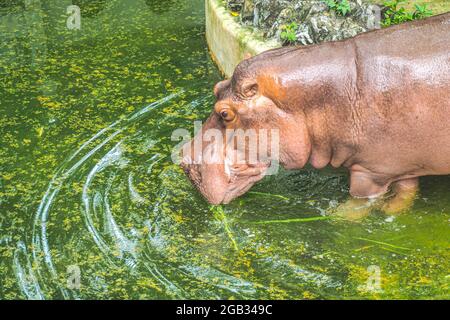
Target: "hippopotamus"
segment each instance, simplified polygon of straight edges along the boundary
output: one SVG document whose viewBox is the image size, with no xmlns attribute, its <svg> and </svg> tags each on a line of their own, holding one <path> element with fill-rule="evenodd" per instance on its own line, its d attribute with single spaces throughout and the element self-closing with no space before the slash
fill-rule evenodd
<svg viewBox="0 0 450 320">
<path fill-rule="evenodd" d="M 318 170 L 327 166 L 348 168 L 350 195 L 356 199 L 386 199 L 383 205 L 385 211 L 399 212 L 409 205 L 418 191 L 418 180 L 420 176 L 450 174 L 450 13 L 432 17 L 361 34 L 349 39 L 308 46 L 286 47 L 270 50 L 244 60 L 237 65 L 231 78 L 217 83 L 214 88 L 216 101 L 211 114 L 198 134 L 189 143 L 181 165 L 190 179 L 208 201 L 213 204 L 228 203 L 243 194 L 264 177 L 267 168 L 275 161 L 287 169 L 300 169 L 309 164 Z M 227 129 L 275 129 L 279 131 L 279 148 L 277 157 L 266 157 L 254 163 L 236 163 L 224 153 L 231 141 L 224 135 L 223 141 L 205 139 L 204 135 L 210 128 L 224 133 Z M 202 163 L 201 155 L 193 155 L 191 146 L 198 143 L 220 161 L 212 163 Z M 243 152 L 235 147 L 234 152 Z"/>
</svg>

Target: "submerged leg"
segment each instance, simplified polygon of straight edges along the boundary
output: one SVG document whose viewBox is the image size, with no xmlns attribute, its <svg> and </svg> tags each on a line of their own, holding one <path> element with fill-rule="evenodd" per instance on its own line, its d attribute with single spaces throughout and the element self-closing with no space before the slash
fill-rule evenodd
<svg viewBox="0 0 450 320">
<path fill-rule="evenodd" d="M 350 194 L 354 197 L 339 206 L 333 213 L 334 214 L 342 217 L 348 220 L 358 220 L 363 218 L 370 214 L 371 211 L 379 206 L 379 200 L 383 194 L 385 194 L 388 189 L 388 184 L 383 181 L 380 181 L 379 177 L 372 176 L 369 172 L 357 171 L 352 171 L 350 174 Z"/>
<path fill-rule="evenodd" d="M 378 199 L 365 199 L 351 198 L 338 206 L 332 213 L 333 214 L 341 217 L 347 220 L 356 221 L 368 216 L 373 209 L 377 208 L 378 204 Z"/>
<path fill-rule="evenodd" d="M 419 188 L 419 178 L 413 178 L 411 179 L 401 180 L 396 182 L 392 184 L 393 197 L 386 201 L 382 208 L 382 209 L 386 214 L 393 215 L 399 214 L 405 211 L 410 208 L 413 204 L 418 192 Z"/>
</svg>

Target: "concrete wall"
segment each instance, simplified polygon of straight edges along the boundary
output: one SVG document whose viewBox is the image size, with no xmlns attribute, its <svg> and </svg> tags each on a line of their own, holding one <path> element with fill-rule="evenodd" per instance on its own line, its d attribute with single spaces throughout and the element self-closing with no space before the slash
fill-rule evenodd
<svg viewBox="0 0 450 320">
<path fill-rule="evenodd" d="M 275 40 L 267 41 L 263 41 L 255 34 L 248 29 L 241 26 L 229 12 L 225 8 L 222 0 L 205 0 L 206 12 L 206 37 L 212 58 L 215 61 L 219 68 L 227 78 L 231 77 L 236 66 L 248 54 L 255 55 L 267 50 L 281 46 L 281 44 Z"/>
</svg>

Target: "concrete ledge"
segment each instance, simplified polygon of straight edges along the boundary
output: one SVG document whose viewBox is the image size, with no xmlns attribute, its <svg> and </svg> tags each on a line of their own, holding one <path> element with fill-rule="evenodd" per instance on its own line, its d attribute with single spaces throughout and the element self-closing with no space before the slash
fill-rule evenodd
<svg viewBox="0 0 450 320">
<path fill-rule="evenodd" d="M 212 58 L 216 63 L 221 71 L 227 78 L 231 77 L 235 68 L 240 61 L 242 61 L 247 54 L 254 56 L 264 51 L 281 46 L 281 43 L 274 40 L 268 41 L 261 41 L 254 33 L 240 25 L 225 8 L 222 0 L 205 0 L 206 24 L 206 38 Z"/>
</svg>

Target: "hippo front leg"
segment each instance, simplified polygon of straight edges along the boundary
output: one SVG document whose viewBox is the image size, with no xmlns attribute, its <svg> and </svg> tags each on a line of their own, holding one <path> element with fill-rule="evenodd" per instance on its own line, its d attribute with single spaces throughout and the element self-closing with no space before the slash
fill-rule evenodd
<svg viewBox="0 0 450 320">
<path fill-rule="evenodd" d="M 339 205 L 331 214 L 341 217 L 346 220 L 353 221 L 357 221 L 369 215 L 372 210 L 379 207 L 379 199 L 364 199 L 350 198 L 345 202 Z"/>
<path fill-rule="evenodd" d="M 340 216 L 347 220 L 359 220 L 369 215 L 372 210 L 379 208 L 382 204 L 382 196 L 388 192 L 389 188 L 389 183 L 385 180 L 379 177 L 363 171 L 351 171 L 350 176 L 350 193 L 352 198 L 340 205 L 338 207 L 333 213 L 336 215 Z"/>
<path fill-rule="evenodd" d="M 387 183 L 380 183 L 378 178 L 371 178 L 369 174 L 356 172 L 351 174 L 350 192 L 353 197 L 338 207 L 335 213 L 336 214 L 348 220 L 358 220 L 363 218 L 368 215 L 373 209 L 380 209 L 387 214 L 392 215 L 399 214 L 409 209 L 413 204 L 419 189 L 419 178 L 413 178 L 396 181 L 391 184 Z M 383 197 L 389 190 L 389 186 L 392 192 L 388 197 Z"/>
<path fill-rule="evenodd" d="M 375 199 L 380 197 L 387 193 L 389 189 L 389 183 L 388 179 L 367 172 L 361 171 L 351 171 L 350 176 L 350 193 L 352 197 L 362 199 Z"/>
<path fill-rule="evenodd" d="M 393 194 L 392 198 L 386 201 L 382 207 L 382 209 L 386 214 L 393 215 L 399 214 L 411 208 L 417 196 L 419 189 L 419 178 L 412 178 L 398 181 L 392 184 L 392 188 Z"/>
</svg>

